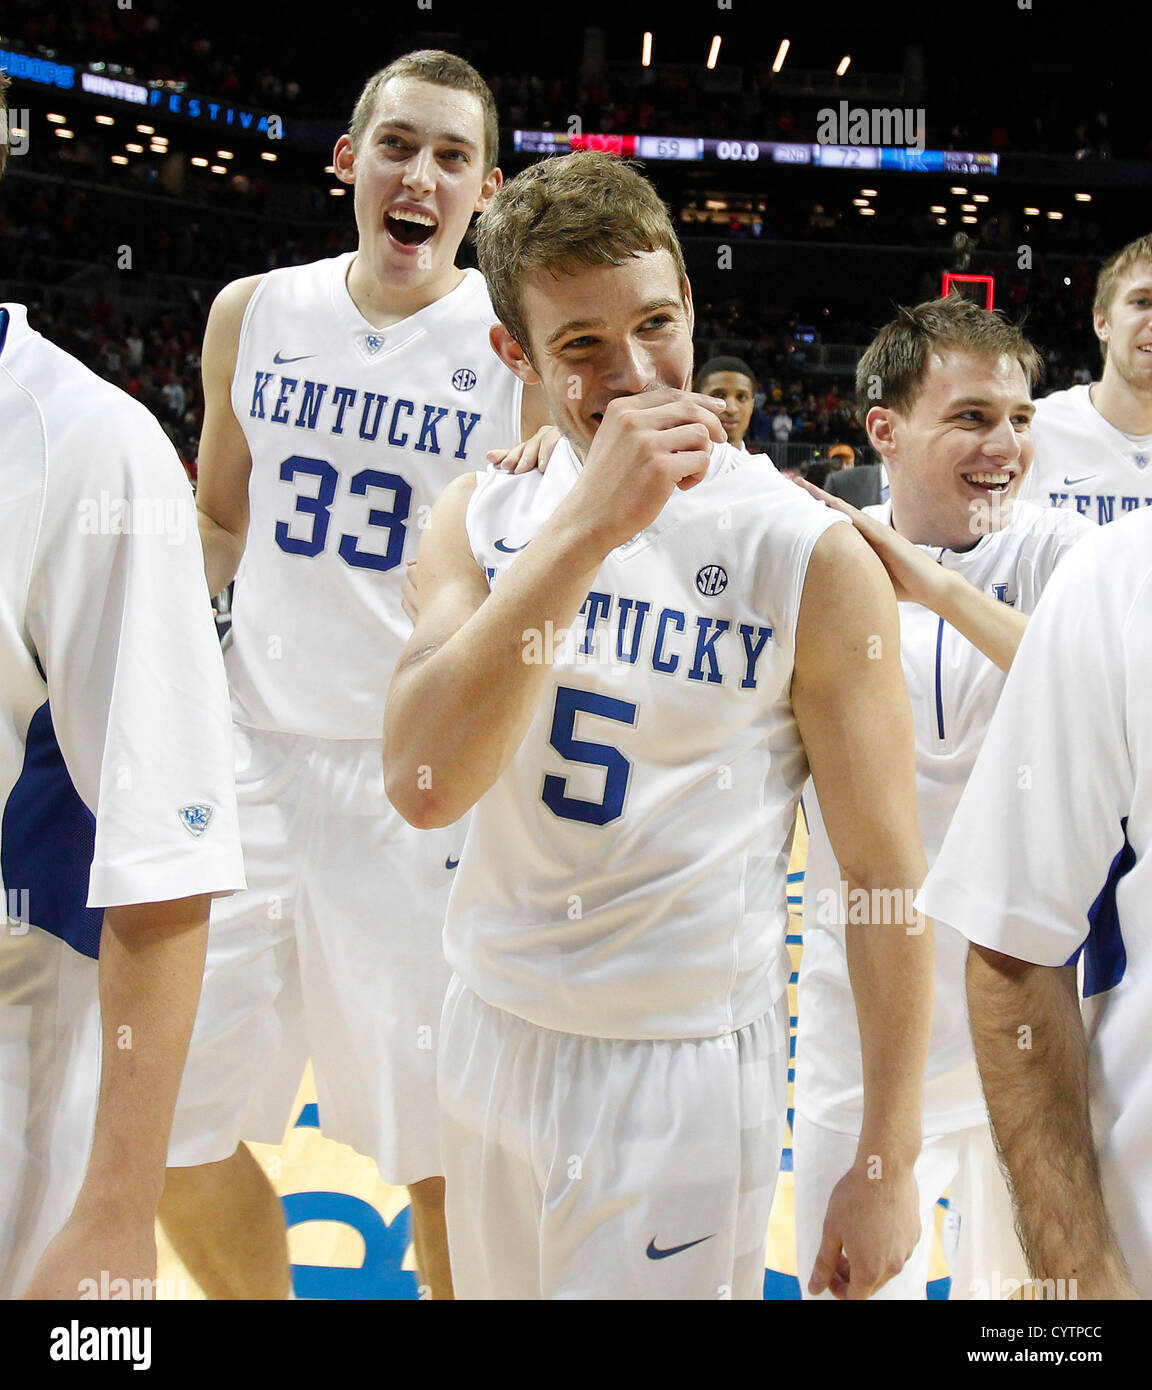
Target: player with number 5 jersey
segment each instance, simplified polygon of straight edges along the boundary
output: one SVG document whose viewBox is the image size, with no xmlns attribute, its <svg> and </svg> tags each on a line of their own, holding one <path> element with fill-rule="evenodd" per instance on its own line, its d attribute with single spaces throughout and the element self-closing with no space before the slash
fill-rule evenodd
<svg viewBox="0 0 1152 1390">
<path fill-rule="evenodd" d="M 769 468 L 754 467 L 725 442 L 720 400 L 690 392 L 693 310 L 681 252 L 665 208 L 647 180 L 609 155 L 589 151 L 535 164 L 499 191 L 478 225 L 478 255 L 501 319 L 492 343 L 526 383 L 540 384 L 564 439 L 543 475 L 461 477 L 441 495 L 420 549 L 419 615 L 391 686 L 385 726 L 386 784 L 397 808 L 416 825 L 447 825 L 476 805 L 446 920 L 446 951 L 456 974 L 445 1001 L 439 1058 L 448 1231 L 457 1290 L 469 1298 L 762 1298 L 765 1241 L 786 1106 L 786 868 L 800 790 L 809 768 L 834 805 L 834 841 L 868 888 L 916 885 L 924 867 L 915 824 L 911 723 L 891 587 L 856 535 Z M 914 1162 L 930 1008 L 931 937 L 876 927 L 863 942 L 854 978 L 868 1078 L 861 1152 L 830 1201 L 819 1268 L 843 1295 L 865 1296 L 899 1269 L 916 1242 Z M 882 1181 L 866 1171 L 880 1154 Z"/>
<path fill-rule="evenodd" d="M 500 184 L 495 104 L 480 74 L 453 55 L 428 50 L 399 59 L 368 82 L 334 154 L 335 175 L 355 193 L 357 252 L 234 282 L 214 304 L 204 343 L 205 412 L 198 503 L 209 588 L 215 594 L 236 575 L 231 645 L 226 654 L 236 721 L 238 799 L 250 892 L 213 917 L 203 997 L 176 1117 L 162 1217 L 179 1253 L 210 1297 L 284 1297 L 289 1289 L 286 1235 L 278 1198 L 242 1140 L 279 1143 L 308 1057 L 313 1063 L 322 1131 L 375 1159 L 386 1182 L 410 1187 L 417 1264 L 434 1297 L 450 1297 L 435 1087 L 436 1034 L 447 977 L 440 941 L 444 909 L 464 829 L 416 833 L 394 812 L 384 792 L 380 744 L 387 682 L 411 626 L 401 607 L 405 562 L 438 494 L 455 476 L 485 466 L 485 452 L 520 440 L 526 391 L 493 351 L 488 336 L 495 319 L 481 275 L 454 264 L 460 240 Z"/>
</svg>

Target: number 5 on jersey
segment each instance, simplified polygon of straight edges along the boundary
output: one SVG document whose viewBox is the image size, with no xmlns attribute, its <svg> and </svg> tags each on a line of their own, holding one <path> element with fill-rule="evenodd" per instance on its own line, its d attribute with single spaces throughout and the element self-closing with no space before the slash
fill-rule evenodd
<svg viewBox="0 0 1152 1390">
<path fill-rule="evenodd" d="M 631 726 L 635 726 L 637 709 L 635 704 L 593 692 L 564 687 L 558 687 L 550 743 L 565 760 L 603 768 L 605 772 L 603 793 L 599 802 L 570 796 L 567 792 L 567 778 L 551 774 L 545 776 L 541 795 L 544 803 L 557 816 L 594 825 L 607 825 L 622 815 L 632 765 L 616 747 L 574 738 L 577 714 L 585 713 Z"/>
<path fill-rule="evenodd" d="M 388 531 L 387 547 L 383 552 L 360 549 L 360 537 L 348 534 L 341 535 L 338 550 L 340 557 L 350 566 L 386 571 L 399 566 L 403 553 L 407 520 L 411 504 L 411 486 L 398 475 L 366 468 L 353 476 L 349 484 L 352 495 L 366 496 L 370 488 L 391 491 L 394 499 L 391 510 L 369 508 L 367 525 Z M 301 493 L 296 496 L 296 513 L 312 518 L 311 536 L 300 538 L 290 536 L 290 522 L 277 522 L 275 533 L 276 544 L 287 553 L 311 557 L 324 552 L 329 527 L 331 506 L 335 498 L 339 477 L 337 470 L 325 460 L 293 454 L 280 465 L 280 480 L 292 483 L 299 474 L 315 476 L 318 480 L 316 495 Z"/>
</svg>

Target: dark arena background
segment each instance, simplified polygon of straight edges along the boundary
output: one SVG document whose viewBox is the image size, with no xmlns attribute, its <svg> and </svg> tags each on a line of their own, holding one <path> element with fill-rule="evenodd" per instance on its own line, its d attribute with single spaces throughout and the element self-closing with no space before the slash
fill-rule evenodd
<svg viewBox="0 0 1152 1390">
<path fill-rule="evenodd" d="M 47 6 L 40 0 L 5 0 L 0 16 L 0 65 L 10 73 L 10 163 L 0 196 L 0 300 L 27 304 L 32 326 L 148 406 L 169 433 L 194 483 L 202 409 L 199 354 L 208 308 L 228 280 L 355 249 L 352 197 L 331 173 L 332 147 L 367 76 L 407 50 L 441 46 L 467 57 L 488 79 L 499 105 L 504 176 L 550 155 L 592 146 L 638 159 L 674 214 L 695 295 L 697 361 L 733 354 L 753 365 L 760 387 L 747 445 L 783 469 L 818 480 L 839 463 L 832 446 L 851 445 L 862 463 L 871 453 L 855 412 L 853 373 L 863 347 L 896 306 L 939 296 L 948 281 L 1023 323 L 1048 363 L 1039 394 L 1091 380 L 1100 367 L 1090 310 L 1099 261 L 1149 228 L 1152 144 L 1145 26 L 1137 6 L 1086 6 L 1071 29 L 1069 6 L 1011 0 L 946 7 L 886 4 L 771 6 L 752 0 L 682 0 L 676 8 L 589 0 L 536 5 L 427 0 L 270 6 L 103 0 Z M 382 1185 L 371 1162 L 326 1141 L 306 1076 L 285 1145 L 258 1151 L 286 1204 L 297 1297 L 303 1300 L 417 1300 L 405 1192 Z M 798 1299 L 787 1150 L 766 1254 L 765 1299 Z M 161 1290 L 174 1299 L 201 1297 L 171 1252 L 161 1245 Z M 945 1242 L 941 1241 L 928 1297 L 947 1296 Z M 796 907 L 802 884 L 804 835 L 799 833 L 790 879 Z"/>
</svg>

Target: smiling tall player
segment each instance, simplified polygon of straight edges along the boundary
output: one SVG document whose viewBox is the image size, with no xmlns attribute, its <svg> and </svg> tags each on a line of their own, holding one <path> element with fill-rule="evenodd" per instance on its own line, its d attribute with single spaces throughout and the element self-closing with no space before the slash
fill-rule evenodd
<svg viewBox="0 0 1152 1390">
<path fill-rule="evenodd" d="M 234 702 L 241 825 L 251 890 L 213 918 L 204 994 L 174 1129 L 163 1220 L 181 1256 L 210 1297 L 284 1297 L 289 1286 L 285 1226 L 275 1193 L 241 1139 L 280 1142 L 306 1058 L 313 1058 L 323 1132 L 375 1158 L 384 1180 L 411 1190 L 417 1263 L 434 1296 L 450 1296 L 435 1086 L 436 1036 L 447 975 L 440 943 L 444 907 L 463 832 L 415 833 L 392 811 L 383 789 L 379 752 L 385 692 L 410 626 L 401 609 L 401 582 L 420 519 L 453 477 L 485 466 L 485 451 L 521 437 L 522 384 L 494 355 L 487 336 L 495 319 L 481 275 L 454 265 L 470 221 L 499 187 L 496 107 L 480 74 L 454 55 L 424 50 L 399 59 L 369 81 L 334 152 L 335 175 L 354 190 L 357 252 L 237 281 L 221 292 L 210 313 L 203 353 L 206 406 L 197 501 L 210 592 L 237 578 L 228 666 Z"/>
</svg>

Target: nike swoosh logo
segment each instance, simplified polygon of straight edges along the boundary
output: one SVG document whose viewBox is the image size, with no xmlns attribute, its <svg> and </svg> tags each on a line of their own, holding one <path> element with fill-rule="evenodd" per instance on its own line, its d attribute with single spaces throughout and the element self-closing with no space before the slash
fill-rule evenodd
<svg viewBox="0 0 1152 1390">
<path fill-rule="evenodd" d="M 503 537 L 495 542 L 495 549 L 500 552 L 509 554 L 517 552 L 525 548 L 529 542 L 524 543 L 524 545 L 514 547 L 506 545 Z"/>
<path fill-rule="evenodd" d="M 308 354 L 300 356 L 284 357 L 277 351 L 273 359 L 275 365 L 283 365 L 301 360 L 306 360 L 316 355 L 314 354 Z"/>
<path fill-rule="evenodd" d="M 1069 479 L 1065 476 L 1064 483 L 1065 486 L 1074 486 L 1097 476 L 1099 475 L 1092 474 L 1076 479 Z"/>
<path fill-rule="evenodd" d="M 445 868 L 450 871 L 455 869 L 458 865 L 460 861 L 457 859 L 453 860 L 449 854 L 445 861 Z"/>
<path fill-rule="evenodd" d="M 649 1259 L 663 1259 L 674 1255 L 714 1237 L 715 1233 L 681 1245 L 661 1250 L 657 1248 L 654 1236 L 647 1247 L 647 1255 Z"/>
</svg>

